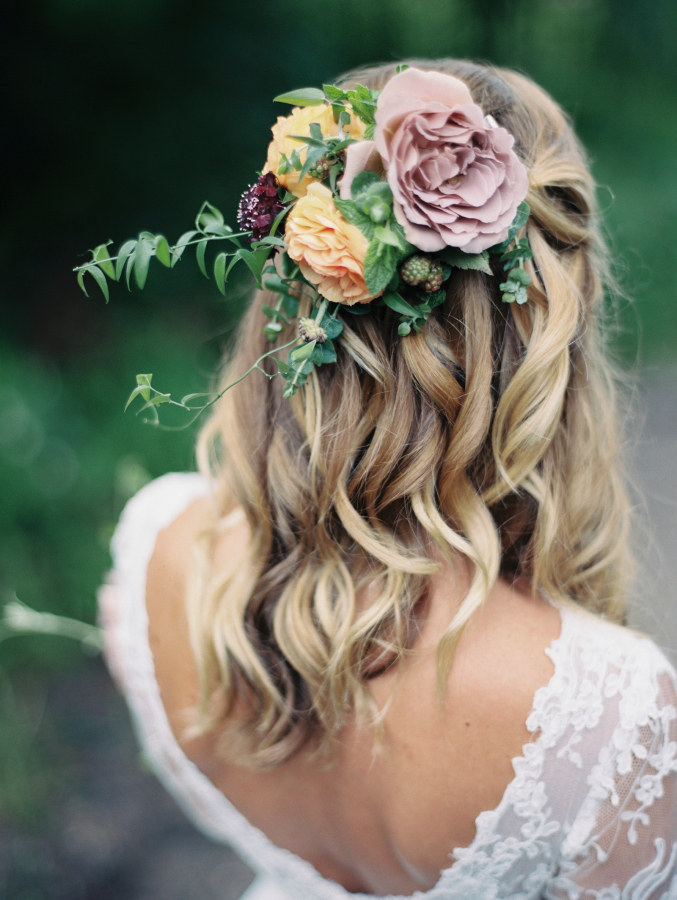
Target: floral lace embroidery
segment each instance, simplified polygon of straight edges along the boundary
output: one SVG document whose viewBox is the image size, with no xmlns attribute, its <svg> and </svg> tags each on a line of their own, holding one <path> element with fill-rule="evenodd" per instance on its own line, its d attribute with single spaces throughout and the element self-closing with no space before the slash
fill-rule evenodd
<svg viewBox="0 0 677 900">
<path fill-rule="evenodd" d="M 515 775 L 497 808 L 479 815 L 473 844 L 453 851 L 451 864 L 431 890 L 412 895 L 417 900 L 536 900 L 540 898 L 607 900 L 677 900 L 677 700 L 674 671 L 652 642 L 578 611 L 562 608 L 562 634 L 547 651 L 556 668 L 552 679 L 536 693 L 527 726 L 533 737 L 513 764 Z M 184 755 L 171 734 L 160 698 L 147 639 L 144 577 L 158 534 L 197 497 L 206 493 L 206 484 L 198 475 L 171 475 L 153 482 L 129 503 L 112 544 L 119 585 L 119 615 L 110 632 L 124 673 L 122 679 L 142 743 L 159 777 L 198 826 L 215 840 L 231 843 L 253 868 L 265 873 L 265 885 L 275 884 L 277 895 L 292 900 L 366 900 L 370 895 L 352 894 L 321 876 L 305 861 L 271 843 L 264 834 L 252 826 Z"/>
</svg>

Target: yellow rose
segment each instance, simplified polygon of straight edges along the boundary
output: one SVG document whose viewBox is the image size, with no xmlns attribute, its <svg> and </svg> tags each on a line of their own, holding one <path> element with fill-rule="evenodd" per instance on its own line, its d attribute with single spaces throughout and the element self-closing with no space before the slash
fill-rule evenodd
<svg viewBox="0 0 677 900">
<path fill-rule="evenodd" d="M 306 194 L 295 203 L 286 218 L 285 239 L 288 244 L 288 255 L 297 262 L 305 278 L 316 287 L 319 293 L 330 301 L 348 305 L 367 303 L 373 299 L 367 290 L 364 280 L 364 261 L 369 242 L 360 230 L 343 219 L 334 203 L 331 191 L 319 182 L 314 182 L 308 186 Z"/>
<path fill-rule="evenodd" d="M 315 123 L 320 125 L 323 136 L 334 136 L 338 134 L 338 125 L 334 121 L 332 110 L 330 106 L 324 104 L 316 107 L 294 108 L 289 117 L 278 117 L 277 123 L 272 127 L 273 139 L 269 146 L 267 160 L 263 173 L 271 171 L 277 176 L 280 184 L 297 197 L 304 196 L 308 187 L 314 180 L 307 174 L 299 184 L 297 170 L 293 170 L 287 174 L 279 174 L 278 169 L 283 153 L 289 158 L 294 150 L 298 150 L 301 161 L 305 162 L 306 151 L 302 142 L 291 139 L 288 135 L 310 136 L 310 124 Z M 349 136 L 358 139 L 362 138 L 365 126 L 356 115 L 352 114 L 350 124 L 347 130 Z"/>
</svg>

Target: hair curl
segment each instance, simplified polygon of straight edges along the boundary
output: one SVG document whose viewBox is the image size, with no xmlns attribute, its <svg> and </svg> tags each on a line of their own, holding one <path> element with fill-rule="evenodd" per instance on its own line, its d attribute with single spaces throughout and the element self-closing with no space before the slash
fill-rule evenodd
<svg viewBox="0 0 677 900">
<path fill-rule="evenodd" d="M 282 380 L 251 376 L 223 397 L 199 438 L 199 462 L 215 484 L 219 519 L 205 535 L 201 567 L 188 603 L 191 634 L 205 698 L 213 700 L 207 722 L 224 721 L 243 698 L 249 714 L 240 726 L 239 759 L 258 766 L 276 765 L 312 738 L 323 746 L 354 713 L 363 720 L 371 709 L 364 681 L 406 653 L 437 553 L 469 562 L 472 576 L 468 592 L 439 647 L 439 672 L 444 677 L 462 629 L 481 605 L 497 578 L 527 577 L 535 591 L 622 622 L 629 576 L 628 505 L 618 462 L 619 438 L 613 373 L 604 353 L 602 330 L 604 286 L 610 282 L 595 200 L 595 188 L 583 151 L 565 115 L 549 96 L 524 76 L 463 61 L 411 62 L 464 80 L 477 104 L 515 137 L 515 149 L 529 171 L 529 238 L 533 252 L 528 304 L 520 306 L 501 302 L 500 275 L 453 270 L 445 304 L 434 311 L 422 333 L 398 338 L 396 317 L 383 308 L 363 316 L 345 316 L 336 365 L 319 368 L 291 400 L 282 400 Z M 246 315 L 225 373 L 228 382 L 246 370 L 267 348 L 262 307 L 271 297 L 258 291 Z M 245 555 L 217 574 L 209 569 L 209 544 L 234 507 L 243 508 L 252 535 Z M 381 87 L 396 72 L 393 65 L 351 72 L 343 81 Z"/>
</svg>

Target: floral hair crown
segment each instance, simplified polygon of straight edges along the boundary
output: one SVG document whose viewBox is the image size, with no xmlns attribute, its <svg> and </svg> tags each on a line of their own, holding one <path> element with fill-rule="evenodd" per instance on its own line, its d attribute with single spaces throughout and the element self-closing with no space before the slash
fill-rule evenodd
<svg viewBox="0 0 677 900">
<path fill-rule="evenodd" d="M 104 244 L 94 249 L 92 260 L 74 270 L 85 294 L 84 273 L 92 275 L 108 299 L 108 279 L 129 281 L 133 271 L 138 287 L 144 287 L 151 257 L 172 268 L 190 245 L 195 245 L 198 266 L 207 278 L 205 251 L 210 242 L 226 241 L 229 247 L 213 260 L 213 275 L 222 294 L 232 266 L 242 260 L 252 272 L 258 285 L 276 294 L 275 305 L 262 307 L 269 320 L 264 332 L 272 343 L 298 314 L 300 294 L 310 295 L 311 315 L 298 318 L 298 337 L 267 352 L 249 369 L 259 368 L 264 358 L 289 348 L 287 359 L 275 359 L 289 398 L 317 367 L 337 361 L 334 343 L 343 330 L 342 314 L 362 314 L 381 304 L 399 315 L 399 336 L 420 330 L 433 309 L 444 301 L 451 268 L 476 269 L 492 276 L 489 255 L 497 255 L 506 274 L 500 286 L 503 302 L 525 303 L 530 278 L 523 265 L 532 256 L 526 237 L 516 238 L 529 217 L 527 171 L 513 150 L 514 138 L 473 102 L 466 84 L 451 75 L 401 66 L 381 92 L 359 85 L 349 91 L 333 85 L 296 91 L 274 99 L 295 106 L 290 116 L 277 118 L 262 175 L 243 194 L 236 217 L 241 230 L 234 233 L 219 210 L 205 201 L 194 226 L 171 247 L 164 236 L 142 231 L 138 239 L 127 241 L 113 258 Z M 200 413 L 224 394 L 191 394 L 178 401 L 152 387 L 150 375 L 140 375 L 126 406 L 140 395 L 158 422 L 157 408 L 165 403 Z"/>
</svg>

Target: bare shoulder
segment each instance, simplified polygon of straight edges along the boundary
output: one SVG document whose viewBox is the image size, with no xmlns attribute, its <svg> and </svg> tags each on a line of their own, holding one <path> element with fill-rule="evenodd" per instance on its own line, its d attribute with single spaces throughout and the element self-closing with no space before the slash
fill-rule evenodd
<svg viewBox="0 0 677 900">
<path fill-rule="evenodd" d="M 392 777 L 404 788 L 388 795 L 388 817 L 398 847 L 426 846 L 425 853 L 418 854 L 418 864 L 432 873 L 442 864 L 451 847 L 468 846 L 475 836 L 475 819 L 480 812 L 496 808 L 515 773 L 511 762 L 522 754 L 523 746 L 535 737 L 526 727 L 536 691 L 551 680 L 555 667 L 545 651 L 561 633 L 560 611 L 541 598 L 531 596 L 530 592 L 498 582 L 483 608 L 462 635 L 448 679 L 443 703 L 438 702 L 436 647 L 454 612 L 453 592 L 441 578 L 433 587 L 431 611 L 415 651 L 401 672 L 391 677 L 390 683 L 375 686 L 378 702 L 387 704 L 385 747 L 378 764 L 385 796 Z M 431 817 L 438 825 L 430 830 Z"/>
<path fill-rule="evenodd" d="M 164 529 L 159 533 L 148 569 L 146 587 L 146 603 L 149 625 L 149 641 L 162 700 L 174 735 L 189 756 L 195 757 L 211 751 L 210 742 L 186 740 L 186 732 L 199 699 L 199 681 L 194 657 L 190 643 L 186 602 L 191 574 L 197 552 L 232 557 L 241 554 L 248 540 L 248 532 L 243 516 L 233 516 L 233 527 L 212 539 L 215 517 L 211 498 L 201 497 L 192 503 Z"/>
</svg>

